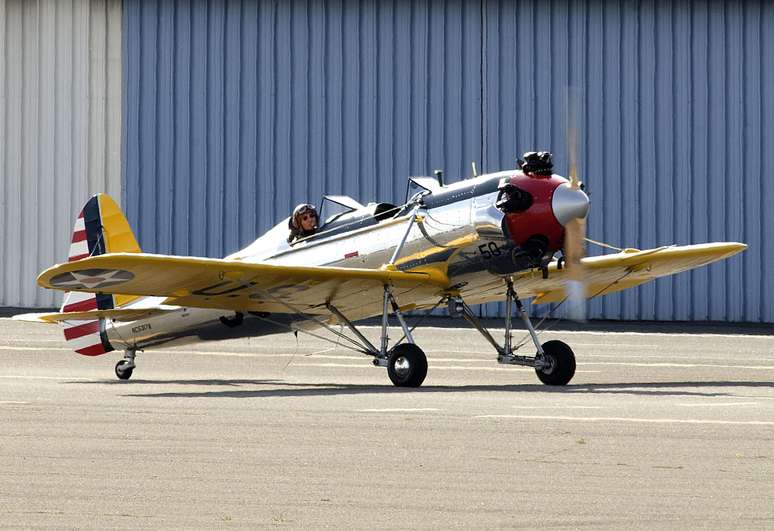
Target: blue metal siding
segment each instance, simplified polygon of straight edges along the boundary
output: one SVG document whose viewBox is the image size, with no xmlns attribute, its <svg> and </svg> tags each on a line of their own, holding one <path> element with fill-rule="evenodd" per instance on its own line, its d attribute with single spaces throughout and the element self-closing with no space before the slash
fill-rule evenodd
<svg viewBox="0 0 774 531">
<path fill-rule="evenodd" d="M 460 2 L 439 14 L 427 3 L 373 2 L 360 5 L 313 2 L 125 2 L 126 60 L 124 171 L 128 215 L 145 249 L 219 256 L 239 248 L 270 227 L 298 202 L 317 199 L 324 193 L 348 193 L 362 200 L 402 200 L 408 174 L 425 174 L 445 164 L 449 176 L 468 176 L 470 160 L 480 159 L 480 6 Z"/>
<path fill-rule="evenodd" d="M 747 242 L 751 248 L 743 255 L 706 268 L 592 301 L 589 314 L 596 318 L 624 319 L 774 321 L 771 263 L 774 257 L 773 212 L 763 203 L 771 193 L 771 180 L 765 178 L 774 158 L 768 139 L 772 139 L 771 102 L 773 61 L 770 55 L 774 18 L 772 4 L 763 2 L 485 2 L 485 170 L 511 166 L 515 149 L 551 146 L 560 172 L 567 171 L 564 125 L 567 87 L 573 87 L 580 96 L 581 137 L 578 170 L 591 190 L 592 210 L 589 220 L 589 237 L 619 245 L 645 248 L 674 243 L 683 244 L 722 240 Z"/>
<path fill-rule="evenodd" d="M 220 257 L 239 248 L 286 216 L 296 202 L 315 201 L 324 193 L 345 193 L 362 200 L 402 201 L 407 177 L 443 168 L 449 181 L 467 177 L 474 159 L 482 172 L 513 167 L 517 155 L 530 148 L 552 149 L 559 172 L 566 172 L 566 87 L 579 94 L 581 125 L 579 171 L 592 192 L 589 237 L 624 246 L 648 247 L 719 240 L 745 241 L 749 251 L 726 262 L 591 302 L 591 317 L 619 319 L 774 321 L 774 212 L 765 202 L 772 194 L 774 108 L 774 5 L 767 2 L 708 2 L 430 1 L 356 2 L 150 1 L 126 0 L 124 22 L 124 204 L 144 250 Z M 495 305 L 484 310 L 489 315 L 502 311 Z"/>
</svg>

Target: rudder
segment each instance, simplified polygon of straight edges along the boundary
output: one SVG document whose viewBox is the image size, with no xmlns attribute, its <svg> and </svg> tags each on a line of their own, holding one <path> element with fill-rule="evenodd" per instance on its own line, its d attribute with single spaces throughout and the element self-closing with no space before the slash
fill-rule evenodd
<svg viewBox="0 0 774 531">
<path fill-rule="evenodd" d="M 126 252 L 137 253 L 141 252 L 140 248 L 126 218 L 114 200 L 105 194 L 95 194 L 85 205 L 75 221 L 68 258 L 69 262 L 113 252 Z M 71 321 L 63 322 L 65 338 L 70 346 L 77 352 L 84 355 L 95 356 L 114 350 L 107 337 L 105 318 L 92 321 Z M 66 292 L 61 312 L 70 312 L 96 310 L 106 310 L 121 307 L 138 298 L 134 296 L 86 293 L 80 292 Z M 94 269 L 92 274 L 99 275 L 99 270 Z"/>
</svg>

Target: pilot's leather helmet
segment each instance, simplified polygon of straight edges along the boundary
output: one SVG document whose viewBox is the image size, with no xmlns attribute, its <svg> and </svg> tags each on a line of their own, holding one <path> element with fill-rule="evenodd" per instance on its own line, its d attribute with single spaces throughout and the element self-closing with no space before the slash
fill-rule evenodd
<svg viewBox="0 0 774 531">
<path fill-rule="evenodd" d="M 290 228 L 299 231 L 303 235 L 309 234 L 316 229 L 319 221 L 317 211 L 314 205 L 310 204 L 299 204 L 294 210 L 290 219 Z M 313 229 L 309 230 L 304 230 L 302 223 L 303 217 L 312 216 L 314 221 Z"/>
</svg>

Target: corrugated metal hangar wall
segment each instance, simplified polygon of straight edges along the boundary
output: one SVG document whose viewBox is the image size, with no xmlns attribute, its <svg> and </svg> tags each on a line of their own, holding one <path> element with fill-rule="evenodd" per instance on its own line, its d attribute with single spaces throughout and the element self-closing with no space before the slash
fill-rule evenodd
<svg viewBox="0 0 774 531">
<path fill-rule="evenodd" d="M 123 203 L 144 250 L 220 256 L 245 244 L 285 216 L 296 202 L 318 199 L 322 193 L 346 193 L 360 200 L 402 201 L 407 176 L 444 168 L 448 181 L 468 177 L 472 159 L 486 172 L 514 166 L 515 157 L 529 148 L 551 149 L 560 173 L 566 173 L 565 94 L 568 86 L 579 87 L 582 129 L 580 171 L 591 190 L 590 237 L 622 246 L 644 247 L 715 240 L 745 241 L 751 249 L 725 263 L 592 302 L 592 317 L 619 319 L 774 321 L 774 269 L 774 211 L 765 205 L 772 191 L 774 119 L 774 5 L 767 2 L 540 2 L 407 2 L 234 1 L 166 2 L 125 0 L 123 18 Z M 5 293 L 0 303 L 15 304 Z"/>
<path fill-rule="evenodd" d="M 297 202 L 317 200 L 322 193 L 346 193 L 360 200 L 402 201 L 407 176 L 444 168 L 449 181 L 467 177 L 474 159 L 485 172 L 512 167 L 521 151 L 538 148 L 553 150 L 559 171 L 566 172 L 565 95 L 567 85 L 581 87 L 582 131 L 580 169 L 591 190 L 590 237 L 622 246 L 651 247 L 666 244 L 727 240 L 746 241 L 751 248 L 740 258 L 591 303 L 592 317 L 619 319 L 774 321 L 774 256 L 774 211 L 765 205 L 773 195 L 774 127 L 774 4 L 767 2 L 403 2 L 157 2 L 130 0 L 125 3 L 125 204 L 142 246 L 148 250 L 221 256 L 238 248 L 285 216 Z"/>
<path fill-rule="evenodd" d="M 50 307 L 57 304 L 62 296 L 36 287 L 35 279 L 41 270 L 65 259 L 68 252 L 75 216 L 90 194 L 103 190 L 121 197 L 121 53 L 122 5 L 120 0 L 86 0 L 40 1 L 0 0 L 0 241 L 0 306 Z"/>
</svg>

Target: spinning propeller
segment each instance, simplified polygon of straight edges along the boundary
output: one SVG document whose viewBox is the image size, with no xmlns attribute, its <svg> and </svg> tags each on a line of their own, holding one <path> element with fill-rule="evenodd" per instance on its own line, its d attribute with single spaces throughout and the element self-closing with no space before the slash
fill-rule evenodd
<svg viewBox="0 0 774 531">
<path fill-rule="evenodd" d="M 569 98 L 568 106 L 569 110 L 568 130 L 569 172 L 569 187 L 575 197 L 584 197 L 586 202 L 585 208 L 581 209 L 565 223 L 565 235 L 564 248 L 565 262 L 567 269 L 567 279 L 565 287 L 567 298 L 569 318 L 578 321 L 584 321 L 586 316 L 586 292 L 584 267 L 581 261 L 585 255 L 586 217 L 588 206 L 588 199 L 583 192 L 577 173 L 577 123 L 573 102 L 573 98 Z"/>
</svg>

